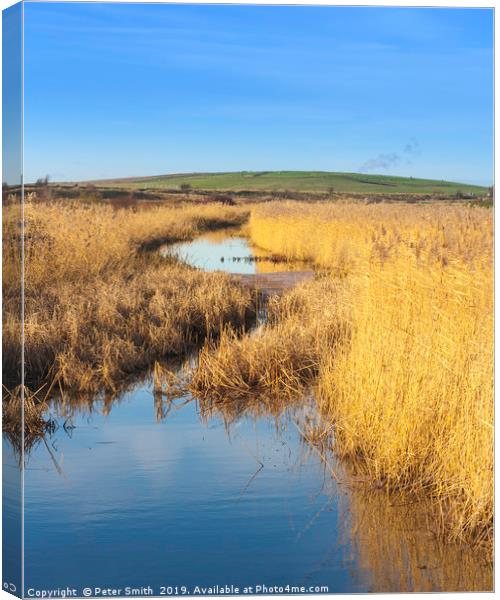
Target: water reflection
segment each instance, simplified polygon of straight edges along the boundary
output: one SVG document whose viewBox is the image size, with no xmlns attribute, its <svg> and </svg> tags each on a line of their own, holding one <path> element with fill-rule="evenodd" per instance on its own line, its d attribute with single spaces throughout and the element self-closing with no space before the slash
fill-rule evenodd
<svg viewBox="0 0 500 600">
<path fill-rule="evenodd" d="M 423 592 L 452 591 L 488 591 L 493 589 L 492 555 L 483 549 L 474 549 L 458 544 L 443 544 L 436 534 L 437 523 L 432 521 L 432 506 L 427 502 L 416 502 L 403 495 L 389 497 L 382 491 L 369 491 L 364 487 L 357 486 L 350 491 L 348 502 L 351 528 L 346 534 L 358 553 L 359 567 L 370 571 L 373 592 L 408 592 L 417 590 Z"/>
<path fill-rule="evenodd" d="M 166 247 L 161 251 L 163 255 L 175 255 L 191 265 L 206 271 L 224 271 L 229 273 L 246 275 L 260 273 L 286 272 L 304 269 L 304 263 L 293 263 L 285 262 L 278 257 L 274 257 L 265 251 L 250 244 L 248 238 L 243 235 L 241 229 L 224 230 L 210 232 L 197 238 L 193 241 L 176 244 Z"/>
<path fill-rule="evenodd" d="M 51 406 L 52 415 L 59 421 L 59 429 L 32 450 L 25 473 L 26 579 L 28 586 L 42 588 L 68 586 L 185 585 L 328 585 L 331 592 L 473 590 L 491 589 L 492 571 L 484 556 L 466 549 L 443 544 L 429 534 L 428 511 L 382 494 L 366 494 L 365 488 L 349 485 L 349 477 L 333 457 L 328 457 L 344 484 L 335 482 L 329 467 L 299 433 L 313 412 L 312 404 L 303 401 L 292 407 L 261 402 L 201 404 L 188 394 L 159 389 L 149 374 L 142 383 L 117 397 L 85 398 L 80 404 L 60 399 Z"/>
<path fill-rule="evenodd" d="M 158 424 L 151 383 L 127 394 L 104 416 L 102 399 L 95 403 L 92 412 L 73 412 L 70 436 L 61 428 L 48 444 L 60 468 L 55 470 L 53 459 L 42 444 L 32 451 L 26 473 L 26 574 L 28 585 L 35 587 L 94 585 L 189 585 L 232 584 L 241 586 L 262 583 L 269 585 L 328 585 L 332 591 L 365 590 L 368 585 L 345 547 L 336 543 L 338 528 L 338 507 L 328 478 L 314 453 L 306 452 L 297 430 L 290 426 L 291 413 L 260 417 L 244 414 L 228 428 L 223 414 L 212 414 L 203 425 L 200 421 L 201 406 L 187 397 L 175 399 L 167 416 Z"/>
</svg>

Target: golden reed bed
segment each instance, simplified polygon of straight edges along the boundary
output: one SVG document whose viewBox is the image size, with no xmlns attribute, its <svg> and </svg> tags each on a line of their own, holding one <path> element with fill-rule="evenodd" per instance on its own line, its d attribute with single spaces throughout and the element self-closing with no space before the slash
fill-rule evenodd
<svg viewBox="0 0 500 600">
<path fill-rule="evenodd" d="M 202 273 L 148 251 L 161 243 L 188 239 L 210 229 L 240 224 L 248 218 L 248 210 L 240 207 L 162 207 L 141 211 L 68 203 L 27 203 L 25 247 L 26 291 L 25 348 L 27 383 L 35 390 L 41 383 L 46 394 L 51 386 L 74 393 L 94 393 L 102 389 L 115 392 L 126 378 L 165 355 L 181 355 L 205 338 L 211 338 L 203 350 L 190 386 L 196 395 L 219 402 L 249 399 L 256 390 L 268 401 L 296 398 L 306 386 L 314 385 L 321 410 L 330 420 L 337 452 L 348 459 L 365 478 L 394 489 L 405 489 L 430 498 L 444 534 L 491 546 L 493 503 L 493 317 L 492 212 L 487 209 L 458 206 L 373 205 L 318 203 L 270 203 L 252 208 L 248 229 L 253 242 L 266 251 L 292 259 L 308 260 L 317 266 L 317 277 L 270 303 L 268 324 L 244 338 L 226 328 L 243 324 L 253 310 L 252 294 L 224 274 Z M 20 336 L 19 285 L 19 215 L 14 208 L 4 211 L 4 380 L 15 386 L 19 375 Z"/>
<path fill-rule="evenodd" d="M 269 323 L 247 340 L 224 336 L 216 349 L 205 348 L 194 381 L 195 393 L 223 397 L 237 381 L 239 390 L 253 382 L 268 393 L 297 390 L 317 375 L 317 396 L 322 412 L 328 416 L 337 452 L 355 463 L 357 471 L 378 484 L 430 496 L 444 532 L 453 537 L 491 544 L 493 505 L 493 327 L 492 214 L 489 209 L 450 206 L 271 203 L 253 209 L 249 225 L 252 241 L 262 248 L 288 258 L 313 261 L 321 274 L 316 281 L 303 285 L 284 296 Z M 273 358 L 273 348 L 280 348 L 281 359 Z M 271 356 L 272 364 L 262 358 Z"/>
<path fill-rule="evenodd" d="M 174 208 L 155 208 L 138 212 L 101 205 L 87 205 L 68 201 L 48 203 L 28 202 L 25 208 L 25 377 L 33 392 L 44 383 L 43 394 L 56 384 L 59 391 L 94 393 L 102 389 L 114 391 L 125 378 L 164 356 L 183 354 L 208 335 L 216 335 L 224 322 L 242 323 L 252 309 L 251 295 L 224 275 L 199 272 L 174 260 L 169 261 L 148 250 L 162 243 L 188 239 L 210 229 L 237 225 L 246 219 L 248 213 L 242 208 L 214 206 Z M 4 213 L 3 261 L 4 277 L 3 368 L 5 381 L 15 386 L 20 377 L 21 317 L 19 302 L 20 230 L 19 211 L 12 207 Z"/>
<path fill-rule="evenodd" d="M 309 258 L 320 266 L 332 269 L 332 277 L 347 277 L 349 293 L 345 297 L 342 316 L 350 325 L 347 343 L 336 345 L 335 353 L 325 346 L 320 375 L 321 404 L 335 422 L 335 445 L 341 453 L 355 458 L 370 476 L 394 486 L 414 489 L 431 494 L 456 536 L 470 535 L 483 540 L 491 535 L 493 500 L 493 266 L 492 212 L 488 209 L 444 206 L 317 206 L 291 205 L 285 208 L 273 205 L 253 212 L 250 225 L 252 239 L 260 246 L 289 257 Z"/>
</svg>

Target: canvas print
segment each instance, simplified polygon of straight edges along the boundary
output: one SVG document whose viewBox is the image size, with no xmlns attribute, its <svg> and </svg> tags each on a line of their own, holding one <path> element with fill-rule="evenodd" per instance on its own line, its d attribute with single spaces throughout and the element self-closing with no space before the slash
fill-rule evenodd
<svg viewBox="0 0 500 600">
<path fill-rule="evenodd" d="M 3 590 L 19 598 L 299 595 L 355 593 L 493 591 L 493 8 L 419 7 L 69 2 L 25 2 L 3 10 Z"/>
</svg>

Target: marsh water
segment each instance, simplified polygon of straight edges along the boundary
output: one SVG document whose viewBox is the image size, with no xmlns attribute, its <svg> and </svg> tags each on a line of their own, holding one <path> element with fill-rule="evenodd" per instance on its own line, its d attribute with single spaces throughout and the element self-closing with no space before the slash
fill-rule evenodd
<svg viewBox="0 0 500 600">
<path fill-rule="evenodd" d="M 315 413 L 310 399 L 275 414 L 251 407 L 208 412 L 187 393 L 173 399 L 154 392 L 152 377 L 145 376 L 120 396 L 68 402 L 55 401 L 49 411 L 59 425 L 53 434 L 38 442 L 25 459 L 25 589 L 35 591 L 75 588 L 81 597 L 84 588 L 113 588 L 125 596 L 129 587 L 147 594 L 226 593 L 250 588 L 257 593 L 272 592 L 275 585 L 287 592 L 447 591 L 491 589 L 491 569 L 478 552 L 439 542 L 426 508 L 353 484 L 333 455 L 321 455 L 301 438 L 303 423 Z M 227 270 L 228 265 L 254 273 L 262 267 L 280 269 L 276 262 L 240 260 L 256 251 L 241 237 L 217 235 L 174 248 L 199 268 Z M 4 467 L 15 473 L 20 466 L 4 439 Z"/>
<path fill-rule="evenodd" d="M 294 263 L 284 262 L 260 249 L 252 245 L 239 228 L 227 230 L 213 231 L 199 237 L 193 241 L 183 242 L 164 247 L 161 252 L 165 255 L 173 254 L 193 266 L 206 271 L 222 271 L 234 274 L 247 275 L 262 273 L 287 272 L 291 270 L 299 271 L 305 268 L 302 262 Z"/>
</svg>

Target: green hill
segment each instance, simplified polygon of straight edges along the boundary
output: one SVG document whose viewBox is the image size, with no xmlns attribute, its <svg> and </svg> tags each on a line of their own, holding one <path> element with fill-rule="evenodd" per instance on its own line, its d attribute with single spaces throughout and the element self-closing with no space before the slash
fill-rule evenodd
<svg viewBox="0 0 500 600">
<path fill-rule="evenodd" d="M 404 193 L 427 194 L 434 193 L 453 194 L 457 192 L 483 194 L 488 190 L 484 187 L 447 181 L 392 176 L 316 171 L 268 171 L 256 172 L 244 171 L 242 172 L 210 173 L 193 173 L 122 179 L 104 180 L 93 182 L 102 186 L 123 187 L 138 189 L 180 189 L 183 184 L 188 184 L 192 189 L 239 191 L 243 190 L 258 191 L 271 191 L 282 190 L 323 192 L 333 190 L 337 192 L 365 193 Z"/>
</svg>

